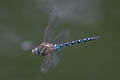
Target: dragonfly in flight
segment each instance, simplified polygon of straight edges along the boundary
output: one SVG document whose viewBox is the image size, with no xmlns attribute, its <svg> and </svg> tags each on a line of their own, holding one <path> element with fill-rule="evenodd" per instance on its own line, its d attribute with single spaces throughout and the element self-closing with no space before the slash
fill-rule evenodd
<svg viewBox="0 0 120 80">
<path fill-rule="evenodd" d="M 86 38 L 85 38 L 78 40 L 74 40 L 67 42 L 61 42 L 64 41 L 68 40 L 69 36 L 69 32 L 66 30 L 61 30 L 63 31 L 59 32 L 57 36 L 55 36 L 56 33 L 55 32 L 57 28 L 57 26 L 55 26 L 56 16 L 56 6 L 55 6 L 51 9 L 50 10 L 50 11 L 48 19 L 48 23 L 46 29 L 44 33 L 44 38 L 43 43 L 40 44 L 33 49 L 32 50 L 33 55 L 38 56 L 42 56 L 44 57 L 43 61 L 40 66 L 40 71 L 43 73 L 49 72 L 47 71 L 58 63 L 59 59 L 58 54 L 60 53 L 57 53 L 58 51 L 59 50 L 63 48 L 63 47 L 70 46 L 76 44 L 78 44 L 86 42 L 95 40 L 99 38 L 101 36 L 97 36 Z"/>
</svg>

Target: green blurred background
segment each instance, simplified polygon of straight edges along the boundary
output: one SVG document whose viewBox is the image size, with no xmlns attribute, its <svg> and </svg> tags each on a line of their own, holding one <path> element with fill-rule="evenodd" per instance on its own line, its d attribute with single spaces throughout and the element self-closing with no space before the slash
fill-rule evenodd
<svg viewBox="0 0 120 80">
<path fill-rule="evenodd" d="M 115 1 L 109 0 L 59 0 L 58 4 L 57 4 L 59 7 L 58 11 L 60 11 L 59 18 L 61 23 L 59 28 L 62 30 L 63 28 L 69 30 L 71 34 L 70 39 L 71 40 L 79 39 L 85 37 L 97 35 L 101 35 L 102 37 L 101 39 L 83 44 L 69 47 L 64 49 L 59 52 L 62 53 L 60 56 L 60 61 L 58 65 L 53 69 L 51 70 L 46 74 L 42 74 L 40 71 L 40 65 L 43 59 L 42 57 L 32 55 L 31 50 L 27 51 L 26 51 L 21 48 L 21 44 L 25 41 L 28 41 L 37 43 L 41 43 L 43 39 L 44 32 L 46 27 L 48 18 L 47 1 L 41 0 L 0 0 L 0 79 L 3 80 L 57 80 L 67 80 L 65 79 L 71 80 L 75 79 L 76 80 L 119 80 L 120 78 L 120 49 L 119 51 L 120 45 L 120 36 L 119 38 L 120 30 L 120 4 L 119 6 L 120 1 L 118 0 L 113 0 Z"/>
</svg>

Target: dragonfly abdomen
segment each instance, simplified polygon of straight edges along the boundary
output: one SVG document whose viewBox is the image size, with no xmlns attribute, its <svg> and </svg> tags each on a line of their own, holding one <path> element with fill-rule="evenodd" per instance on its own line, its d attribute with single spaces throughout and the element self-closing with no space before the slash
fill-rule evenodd
<svg viewBox="0 0 120 80">
<path fill-rule="evenodd" d="M 100 36 L 97 36 L 93 37 L 85 38 L 78 40 L 74 40 L 72 41 L 59 44 L 54 44 L 54 50 L 59 50 L 64 47 L 67 46 L 69 46 L 82 43 L 95 40 L 100 38 Z"/>
</svg>

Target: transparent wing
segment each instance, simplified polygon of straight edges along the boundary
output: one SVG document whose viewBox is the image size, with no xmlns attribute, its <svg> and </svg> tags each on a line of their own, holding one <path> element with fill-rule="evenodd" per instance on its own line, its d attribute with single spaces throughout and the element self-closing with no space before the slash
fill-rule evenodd
<svg viewBox="0 0 120 80">
<path fill-rule="evenodd" d="M 53 52 L 54 53 L 50 53 L 50 56 L 46 55 L 40 67 L 40 69 L 42 73 L 46 73 L 50 68 L 54 67 L 58 64 L 59 60 L 59 53 Z M 65 30 L 64 30 L 60 32 L 59 33 L 54 41 L 54 43 L 59 43 L 60 42 L 67 41 L 69 38 L 69 31 Z"/>
<path fill-rule="evenodd" d="M 69 40 L 70 38 L 70 34 L 68 30 L 62 30 L 62 31 L 58 33 L 57 37 L 55 38 L 54 43 L 57 44 L 65 42 Z"/>
<path fill-rule="evenodd" d="M 49 69 L 56 66 L 56 65 L 59 61 L 58 55 L 54 52 L 49 55 L 51 56 L 46 55 L 41 65 L 40 66 L 40 70 L 43 74 L 44 73 L 48 72 Z"/>
<path fill-rule="evenodd" d="M 49 0 L 52 2 L 49 2 L 50 6 L 50 11 L 48 19 L 48 23 L 44 34 L 44 41 L 50 43 L 48 42 L 53 42 L 54 39 L 53 38 L 57 28 L 56 23 L 56 18 L 57 20 L 56 15 L 57 10 L 56 12 L 57 9 L 55 5 L 55 0 Z"/>
</svg>

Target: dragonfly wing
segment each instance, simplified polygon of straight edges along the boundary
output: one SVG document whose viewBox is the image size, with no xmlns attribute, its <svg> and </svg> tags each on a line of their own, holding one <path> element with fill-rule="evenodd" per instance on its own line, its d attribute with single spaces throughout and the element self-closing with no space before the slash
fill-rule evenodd
<svg viewBox="0 0 120 80">
<path fill-rule="evenodd" d="M 48 18 L 48 22 L 44 35 L 44 41 L 49 43 L 50 42 L 54 41 L 53 40 L 53 38 L 57 28 L 56 23 L 57 25 L 56 21 L 57 17 L 56 19 L 56 14 L 57 10 L 56 12 L 57 9 L 55 5 L 54 4 L 50 5 L 52 6 L 50 10 L 49 17 Z"/>
<path fill-rule="evenodd" d="M 43 60 L 42 64 L 40 66 L 40 70 L 43 74 L 44 73 L 48 72 L 49 68 L 50 70 L 51 68 L 56 66 L 57 63 L 58 65 L 59 59 L 58 55 L 54 52 L 49 55 L 51 56 L 46 55 L 44 59 Z"/>
<path fill-rule="evenodd" d="M 70 38 L 70 34 L 68 30 L 61 30 L 63 31 L 59 32 L 54 41 L 55 44 L 57 44 L 65 42 L 69 40 Z"/>
<path fill-rule="evenodd" d="M 48 70 L 52 68 L 53 67 L 54 67 L 58 64 L 59 60 L 59 53 L 56 53 L 55 51 L 52 53 L 50 53 L 50 56 L 48 55 L 45 56 L 41 65 L 40 64 L 40 69 L 42 73 L 44 73 L 48 72 Z M 60 32 L 59 33 L 56 37 L 54 41 L 54 43 L 59 43 L 65 41 L 69 39 L 69 31 L 65 30 L 63 30 Z"/>
</svg>

